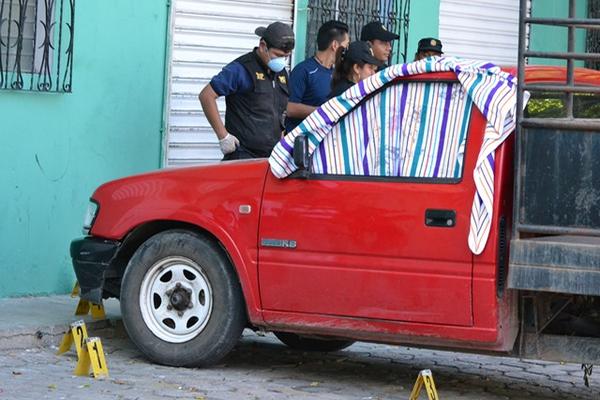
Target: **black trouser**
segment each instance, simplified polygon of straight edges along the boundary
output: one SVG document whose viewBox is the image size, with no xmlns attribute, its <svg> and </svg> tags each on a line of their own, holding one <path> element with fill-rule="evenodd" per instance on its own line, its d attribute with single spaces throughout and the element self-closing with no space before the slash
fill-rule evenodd
<svg viewBox="0 0 600 400">
<path fill-rule="evenodd" d="M 236 160 L 245 159 L 264 158 L 269 156 L 261 156 L 254 153 L 243 147 L 239 146 L 238 146 L 234 152 L 226 154 L 222 159 L 222 161 Z"/>
</svg>

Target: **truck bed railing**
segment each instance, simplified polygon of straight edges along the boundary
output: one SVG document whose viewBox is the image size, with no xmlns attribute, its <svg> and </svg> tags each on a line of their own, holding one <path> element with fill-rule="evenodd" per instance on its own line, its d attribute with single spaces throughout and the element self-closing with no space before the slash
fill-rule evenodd
<svg viewBox="0 0 600 400">
<path fill-rule="evenodd" d="M 566 85 L 551 85 L 527 84 L 523 84 L 522 89 L 528 91 L 543 91 L 547 92 L 568 93 L 587 93 L 600 94 L 600 87 L 596 86 L 586 86 L 580 85 L 576 86 Z"/>
<path fill-rule="evenodd" d="M 522 128 L 538 128 L 557 129 L 567 131 L 571 130 L 580 132 L 584 131 L 588 133 L 592 133 L 595 131 L 600 131 L 600 120 L 594 119 L 578 119 L 550 118 L 526 118 L 521 123 Z"/>
<path fill-rule="evenodd" d="M 527 16 L 529 0 L 520 0 L 519 37 L 518 57 L 519 61 L 518 72 L 519 89 L 518 94 L 518 116 L 520 121 L 524 122 L 523 105 L 523 91 L 532 90 L 534 85 L 529 86 L 521 84 L 525 79 L 526 58 L 560 59 L 567 60 L 567 76 L 565 85 L 557 85 L 543 90 L 549 91 L 566 92 L 567 120 L 573 120 L 573 92 L 584 92 L 583 88 L 575 85 L 574 72 L 574 60 L 600 60 L 600 53 L 575 53 L 576 33 L 576 28 L 591 29 L 600 29 L 600 19 L 592 18 L 576 18 L 576 0 L 569 0 L 569 18 L 535 18 Z M 530 25 L 568 26 L 567 52 L 555 52 L 533 51 L 529 50 L 527 41 L 528 37 L 527 32 Z M 592 88 L 588 93 L 599 93 L 599 88 Z"/>
<path fill-rule="evenodd" d="M 580 85 L 575 84 L 575 60 L 600 60 L 600 53 L 581 53 L 575 51 L 576 35 L 576 29 L 600 29 L 600 19 L 594 18 L 576 18 L 576 0 L 569 0 L 568 18 L 546 18 L 532 17 L 528 15 L 529 0 L 520 0 L 519 35 L 519 44 L 518 53 L 519 61 L 517 75 L 519 84 L 517 103 L 518 117 L 515 164 L 515 212 L 513 228 L 513 237 L 518 238 L 521 232 L 529 234 L 533 233 L 546 234 L 572 234 L 600 236 L 600 229 L 593 229 L 533 224 L 521 221 L 519 213 L 522 205 L 523 175 L 525 173 L 524 150 L 528 128 L 595 133 L 600 133 L 600 120 L 575 118 L 573 114 L 573 97 L 575 93 L 600 94 L 600 86 Z M 529 118 L 525 115 L 523 104 L 525 91 L 559 93 L 565 95 L 565 110 L 566 116 L 562 118 Z M 525 84 L 525 76 L 526 60 L 529 58 L 559 59 L 567 60 L 566 79 L 564 84 L 541 85 L 537 84 Z M 534 25 L 559 26 L 568 27 L 567 52 L 532 51 L 528 49 L 528 28 Z"/>
<path fill-rule="evenodd" d="M 594 110 L 600 102 L 600 88 L 587 76 L 584 84 L 576 83 L 575 60 L 600 61 L 600 53 L 576 51 L 576 29 L 600 29 L 600 18 L 576 18 L 576 0 L 568 0 L 568 18 L 537 18 L 528 15 L 530 0 L 520 0 L 518 67 L 517 125 L 515 159 L 514 213 L 507 284 L 509 288 L 531 291 L 600 296 L 600 172 L 600 120 Z M 567 51 L 534 51 L 527 48 L 531 25 L 559 26 L 567 28 Z M 564 81 L 546 85 L 538 82 L 525 83 L 526 62 L 532 58 L 567 60 Z M 529 110 L 525 114 L 524 101 L 525 90 L 532 93 Z M 534 107 L 533 99 L 546 106 L 545 114 Z M 578 79 L 589 74 L 577 74 Z M 583 104 L 581 99 L 592 99 Z"/>
<path fill-rule="evenodd" d="M 570 60 L 600 60 L 600 54 L 594 53 L 590 54 L 586 53 L 566 52 L 554 52 L 532 51 L 525 51 L 523 54 L 524 57 L 535 58 L 563 59 Z"/>
</svg>

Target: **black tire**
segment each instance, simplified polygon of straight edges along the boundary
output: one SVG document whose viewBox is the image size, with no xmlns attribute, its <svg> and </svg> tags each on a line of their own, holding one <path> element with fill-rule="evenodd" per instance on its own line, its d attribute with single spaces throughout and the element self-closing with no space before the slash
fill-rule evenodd
<svg viewBox="0 0 600 400">
<path fill-rule="evenodd" d="M 120 300 L 121 311 L 124 325 L 129 336 L 136 346 L 151 360 L 161 364 L 173 366 L 193 366 L 200 367 L 215 364 L 230 352 L 239 339 L 247 321 L 242 291 L 236 275 L 226 255 L 215 241 L 202 235 L 184 230 L 170 230 L 154 235 L 141 245 L 130 260 L 123 277 Z M 152 304 L 161 303 L 167 298 L 163 313 L 179 313 L 180 319 L 186 311 L 177 311 L 172 305 L 170 290 L 165 289 L 165 296 L 156 301 L 156 294 L 149 294 L 143 299 L 139 299 L 143 284 L 146 289 L 149 282 L 158 282 L 154 276 L 163 282 L 161 261 L 176 259 L 189 260 L 201 269 L 201 282 L 208 282 L 210 302 L 198 300 L 196 307 L 200 308 L 206 304 L 211 305 L 201 325 L 197 328 L 202 330 L 188 334 L 194 336 L 188 340 L 182 336 L 171 341 L 169 336 L 161 338 L 151 330 L 159 326 L 159 332 L 166 332 L 165 324 L 158 322 L 162 316 L 151 310 Z M 189 308 L 193 307 L 192 301 L 195 300 L 190 290 Z M 172 274 L 173 282 L 167 282 L 168 286 L 175 283 L 175 274 Z M 182 329 L 189 329 L 186 324 L 182 322 Z M 184 283 L 188 276 L 184 273 L 186 278 L 179 280 Z M 175 342 L 181 338 L 185 342 Z M 173 262 L 176 268 L 182 268 Z M 151 289 L 144 293 L 153 293 Z"/>
<path fill-rule="evenodd" d="M 352 345 L 355 341 L 334 339 L 330 340 L 326 339 L 318 339 L 301 336 L 293 333 L 283 332 L 273 332 L 278 339 L 289 347 L 296 350 L 307 351 L 328 352 L 339 351 Z"/>
</svg>

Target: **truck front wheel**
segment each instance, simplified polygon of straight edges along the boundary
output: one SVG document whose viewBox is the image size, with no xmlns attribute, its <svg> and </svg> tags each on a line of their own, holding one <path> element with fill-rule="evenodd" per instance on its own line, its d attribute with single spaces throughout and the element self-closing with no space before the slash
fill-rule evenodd
<svg viewBox="0 0 600 400">
<path fill-rule="evenodd" d="M 183 230 L 170 230 L 152 236 L 137 249 L 130 261 L 123 277 L 120 300 L 123 323 L 130 338 L 145 355 L 157 363 L 174 366 L 206 366 L 216 363 L 230 351 L 237 342 L 246 323 L 242 293 L 239 283 L 227 258 L 218 245 L 210 239 L 192 232 Z"/>
</svg>

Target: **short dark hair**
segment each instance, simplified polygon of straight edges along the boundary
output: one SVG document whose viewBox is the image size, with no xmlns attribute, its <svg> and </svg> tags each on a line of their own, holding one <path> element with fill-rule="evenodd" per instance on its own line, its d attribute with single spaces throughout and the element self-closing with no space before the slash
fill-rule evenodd
<svg viewBox="0 0 600 400">
<path fill-rule="evenodd" d="M 339 41 L 343 40 L 344 36 L 348 33 L 349 29 L 348 25 L 346 23 L 336 20 L 331 20 L 326 22 L 321 25 L 318 31 L 317 38 L 317 47 L 319 51 L 326 50 L 331 44 L 334 40 Z"/>
</svg>

